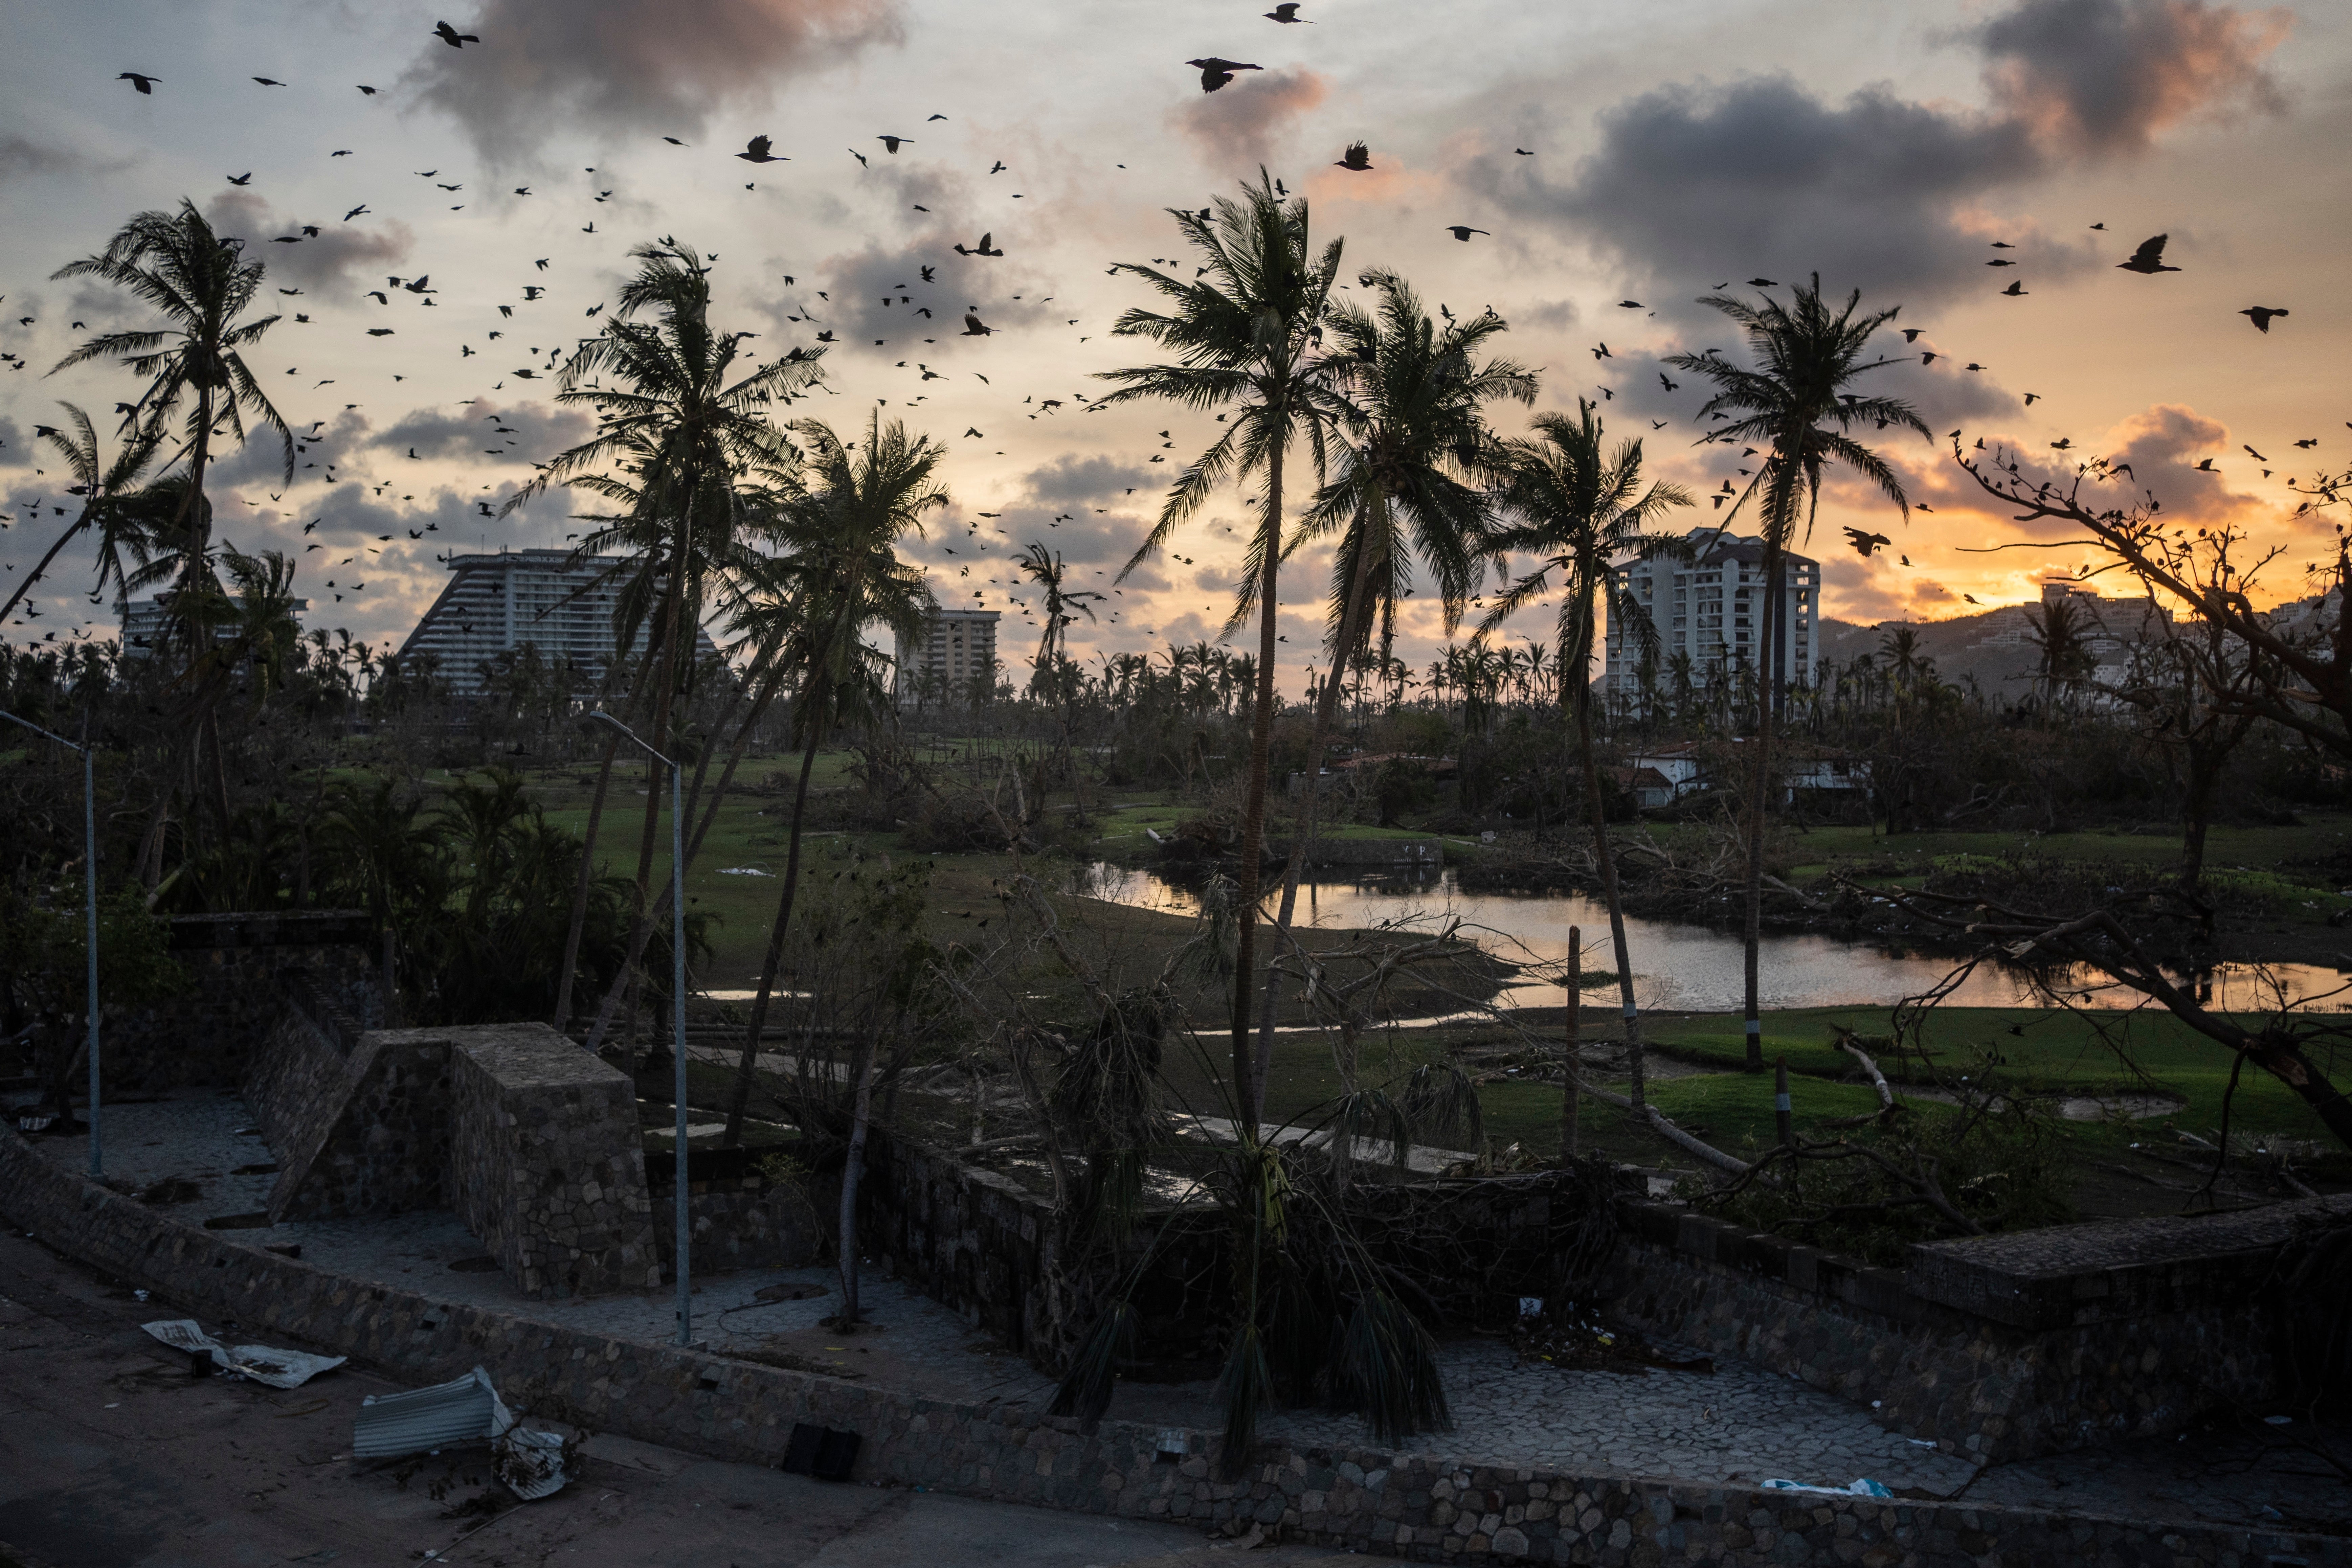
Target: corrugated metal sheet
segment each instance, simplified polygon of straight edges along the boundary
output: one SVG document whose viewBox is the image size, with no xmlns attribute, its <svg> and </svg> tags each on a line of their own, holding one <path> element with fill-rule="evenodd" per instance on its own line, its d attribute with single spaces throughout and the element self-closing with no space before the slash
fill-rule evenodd
<svg viewBox="0 0 2352 1568">
<path fill-rule="evenodd" d="M 212 1354 L 216 1367 L 280 1389 L 294 1389 L 319 1374 L 344 1364 L 346 1358 L 323 1356 L 251 1344 L 226 1347 L 205 1333 L 194 1320 L 169 1320 L 142 1324 L 146 1332 L 163 1343 L 187 1352 L 205 1351 Z"/>
<path fill-rule="evenodd" d="M 356 1458 L 394 1458 L 490 1438 L 498 1402 L 488 1375 L 478 1366 L 465 1377 L 442 1385 L 394 1395 L 368 1396 L 356 1416 L 352 1452 Z"/>
</svg>

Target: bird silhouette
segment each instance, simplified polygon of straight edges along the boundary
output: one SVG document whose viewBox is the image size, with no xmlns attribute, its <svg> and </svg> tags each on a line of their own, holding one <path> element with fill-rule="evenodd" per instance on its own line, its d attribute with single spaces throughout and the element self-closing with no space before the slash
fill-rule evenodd
<svg viewBox="0 0 2352 1568">
<path fill-rule="evenodd" d="M 975 246 L 968 248 L 959 243 L 950 247 L 959 255 L 986 256 L 1001 256 L 1005 253 L 1000 248 L 992 248 L 992 232 L 983 234 Z"/>
<path fill-rule="evenodd" d="M 1185 64 L 1200 69 L 1202 92 L 1215 92 L 1232 81 L 1235 73 L 1244 70 L 1259 70 L 1264 68 L 1258 65 L 1230 61 L 1215 57 L 1189 59 Z"/>
<path fill-rule="evenodd" d="M 901 144 L 911 144 L 911 140 L 898 135 L 883 134 L 876 138 L 884 143 L 887 152 L 895 155 Z"/>
<path fill-rule="evenodd" d="M 1872 557 L 1875 550 L 1891 545 L 1891 539 L 1885 535 L 1849 526 L 1843 530 L 1850 543 L 1861 556 L 1866 559 Z"/>
<path fill-rule="evenodd" d="M 123 72 L 115 79 L 131 81 L 139 94 L 152 97 L 152 85 L 161 78 L 135 72 Z"/>
<path fill-rule="evenodd" d="M 2239 311 L 2241 315 L 2246 316 L 2258 329 L 2265 334 L 2269 332 L 2271 320 L 2286 317 L 2290 312 L 2284 308 L 2254 307 Z"/>
<path fill-rule="evenodd" d="M 1366 172 L 1373 168 L 1369 160 L 1369 148 L 1365 142 L 1358 141 L 1349 145 L 1342 159 L 1335 162 L 1335 165 L 1355 172 Z"/>
<path fill-rule="evenodd" d="M 2026 297 L 2027 291 L 2023 288 L 2021 279 L 2013 282 L 2006 288 L 2000 291 L 2003 297 Z"/>
<path fill-rule="evenodd" d="M 1490 231 L 1462 225 L 1444 225 L 1457 241 L 1466 243 L 1473 235 L 1489 235 Z"/>
<path fill-rule="evenodd" d="M 461 48 L 467 43 L 477 43 L 480 41 L 478 36 L 459 33 L 445 20 L 437 22 L 434 31 L 435 35 L 452 47 Z"/>
<path fill-rule="evenodd" d="M 744 152 L 733 154 L 740 160 L 756 163 L 763 163 L 779 161 L 787 161 L 771 153 L 772 139 L 765 135 L 758 135 L 750 140 Z"/>
<path fill-rule="evenodd" d="M 1299 7 L 1299 0 L 1282 0 L 1272 11 L 1262 14 L 1265 17 L 1281 24 L 1295 24 L 1312 25 L 1306 19 L 1296 15 Z"/>
<path fill-rule="evenodd" d="M 233 185 L 243 187 L 248 184 L 252 177 L 252 172 L 248 172 L 241 176 L 224 176 L 227 183 Z"/>
<path fill-rule="evenodd" d="M 282 87 L 287 86 L 284 82 L 264 77 L 256 76 L 250 78 L 255 82 L 265 87 Z"/>
<path fill-rule="evenodd" d="M 2159 234 L 2142 242 L 2129 259 L 2117 265 L 2118 269 L 2132 270 L 2147 276 L 2164 272 L 2177 272 L 2183 269 L 2163 264 L 2161 257 L 2168 237 L 2168 234 Z"/>
</svg>

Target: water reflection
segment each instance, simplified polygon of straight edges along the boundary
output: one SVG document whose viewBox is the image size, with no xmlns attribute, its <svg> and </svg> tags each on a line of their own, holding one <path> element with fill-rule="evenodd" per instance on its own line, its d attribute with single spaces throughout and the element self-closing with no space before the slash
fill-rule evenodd
<svg viewBox="0 0 2352 1568">
<path fill-rule="evenodd" d="M 1587 967 L 1612 967 L 1606 912 L 1598 902 L 1579 894 L 1465 893 L 1451 869 L 1439 872 L 1301 879 L 1297 919 L 1304 924 L 1340 929 L 1416 916 L 1454 917 L 1504 936 L 1481 936 L 1482 944 L 1508 957 L 1514 942 L 1540 961 L 1565 959 L 1570 928 L 1580 926 Z M 1766 935 L 1759 945 L 1759 998 L 1766 1009 L 1893 1004 L 1940 982 L 1956 966 L 1947 957 L 1899 952 L 1818 935 Z M 1706 1011 L 1738 1010 L 1744 1002 L 1743 948 L 1738 934 L 1693 925 L 1628 919 L 1627 931 L 1638 998 L 1645 1008 Z M 2227 1009 L 2261 1010 L 2285 999 L 2326 998 L 2324 1007 L 2352 1008 L 2352 976 L 2327 966 L 2282 964 L 2259 967 L 2223 964 L 2199 976 L 2200 999 Z M 1084 892 L 1115 902 L 1188 915 L 1198 911 L 1196 894 L 1156 873 L 1097 862 L 1088 869 Z M 1955 1006 L 2038 1006 L 2029 981 L 2016 972 L 1980 966 L 1948 998 Z M 2118 1009 L 2137 1004 L 2137 995 L 2084 974 L 2074 977 L 2081 1006 Z M 1557 1006 L 1559 993 L 1549 985 L 1524 985 L 1504 992 L 1503 1005 Z"/>
</svg>

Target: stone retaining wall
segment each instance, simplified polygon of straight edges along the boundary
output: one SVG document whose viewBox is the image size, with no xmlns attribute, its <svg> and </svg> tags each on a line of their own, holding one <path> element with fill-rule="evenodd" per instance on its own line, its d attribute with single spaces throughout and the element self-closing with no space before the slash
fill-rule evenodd
<svg viewBox="0 0 2352 1568">
<path fill-rule="evenodd" d="M 1562 1563 L 1627 1568 L 1684 1563 L 1759 1568 L 1798 1562 L 1855 1563 L 1876 1568 L 1983 1568 L 2071 1563 L 2106 1568 L 2260 1568 L 2286 1563 L 2352 1568 L 2352 1540 L 2140 1523 L 2088 1517 L 1496 1467 L 1367 1450 L 1260 1447 L 1234 1481 L 1216 1479 L 1213 1440 L 1188 1433 L 1183 1454 L 1163 1454 L 1156 1432 L 1109 1422 L 1094 1431 L 1027 1411 L 976 1408 L 654 1344 L 615 1340 L 331 1274 L 180 1223 L 46 1161 L 16 1134 L 0 1130 L 0 1215 L 50 1245 L 197 1316 L 233 1319 L 244 1333 L 352 1356 L 420 1384 L 485 1366 L 509 1402 L 532 1415 L 733 1460 L 775 1464 L 796 1421 L 854 1430 L 864 1438 L 854 1479 L 1121 1517 L 1199 1523 L 1256 1519 L 1286 1538 L 1424 1561 Z"/>
<path fill-rule="evenodd" d="M 2274 1395 L 2267 1316 L 2246 1291 L 2299 1211 L 2341 1207 L 2338 1199 L 2230 1216 L 2094 1225 L 1918 1247 L 1910 1270 L 1878 1268 L 1663 1203 L 1622 1203 L 1625 1239 L 1609 1281 L 1612 1314 L 1657 1335 L 1747 1359 L 1869 1405 L 1890 1427 L 1986 1464 L 2184 1429 L 2201 1411 L 2230 1401 L 2258 1405 Z"/>
<path fill-rule="evenodd" d="M 373 924 L 363 911 L 316 910 L 177 916 L 170 921 L 172 955 L 191 971 L 192 988 L 159 1005 L 108 1019 L 103 1044 L 110 1091 L 118 1093 L 202 1083 L 236 1083 L 247 1078 L 253 1051 L 277 1024 L 285 1003 L 280 976 L 290 967 L 307 971 L 319 994 L 366 1028 L 383 1021 L 376 977 L 380 946 Z"/>
</svg>

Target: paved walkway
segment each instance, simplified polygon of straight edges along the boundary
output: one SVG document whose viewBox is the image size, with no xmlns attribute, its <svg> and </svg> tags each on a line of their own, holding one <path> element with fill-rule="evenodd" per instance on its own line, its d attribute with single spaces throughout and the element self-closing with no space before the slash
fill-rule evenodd
<svg viewBox="0 0 2352 1568">
<path fill-rule="evenodd" d="M 2229 1428 L 1974 1472 L 1965 1462 L 1876 1426 L 1868 1410 L 1753 1364 L 1718 1358 L 1713 1375 L 1661 1371 L 1632 1375 L 1521 1364 L 1500 1340 L 1473 1336 L 1448 1341 L 1440 1354 L 1455 1428 L 1408 1438 L 1402 1450 L 1498 1463 L 1702 1480 L 1787 1480 L 1839 1487 L 1867 1478 L 1899 1492 L 2140 1518 L 2193 1518 L 2245 1525 L 2352 1518 L 2352 1494 L 2333 1468 L 2298 1447 L 2304 1429 Z M 832 1268 L 748 1271 L 708 1278 L 696 1286 L 694 1335 L 714 1349 L 971 1403 L 1044 1404 L 1054 1385 L 944 1307 L 869 1270 L 860 1282 L 862 1304 L 877 1326 L 846 1337 L 818 1323 L 839 1311 L 841 1281 Z M 453 1213 L 431 1212 L 383 1220 L 311 1221 L 225 1233 L 253 1247 L 300 1243 L 303 1260 L 346 1274 L 614 1337 L 658 1343 L 676 1332 L 672 1292 L 541 1301 L 516 1292 Z M 233 1173 L 270 1158 L 236 1096 L 208 1092 L 108 1109 L 108 1173 L 118 1185 L 143 1191 L 170 1177 L 196 1184 L 197 1196 L 166 1208 L 187 1222 L 263 1209 L 272 1176 Z M 1120 1385 L 1110 1415 L 1150 1425 L 1214 1430 L 1223 1424 L 1213 1383 Z M 1266 1416 L 1265 1434 L 1311 1445 L 1360 1445 L 1369 1440 L 1360 1418 L 1316 1410 L 1283 1411 Z M 76 1170 L 87 1165 L 81 1138 L 41 1139 L 47 1155 Z M 780 1285 L 808 1288 L 807 1299 L 761 1301 L 760 1291 Z"/>
</svg>

